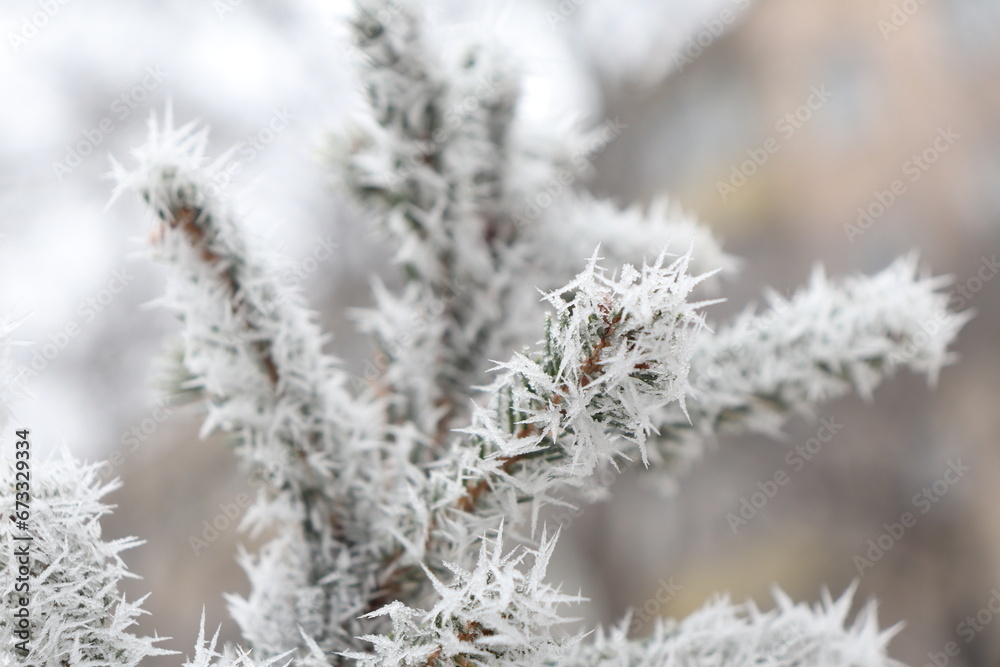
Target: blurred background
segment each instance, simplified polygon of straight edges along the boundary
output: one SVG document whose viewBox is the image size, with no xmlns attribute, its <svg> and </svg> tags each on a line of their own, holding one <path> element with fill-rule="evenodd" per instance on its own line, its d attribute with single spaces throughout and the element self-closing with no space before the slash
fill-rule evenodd
<svg viewBox="0 0 1000 667">
<path fill-rule="evenodd" d="M 817 600 L 825 584 L 837 595 L 859 576 L 859 600 L 876 596 L 883 625 L 907 621 L 891 648 L 894 658 L 921 667 L 953 640 L 960 649 L 950 665 L 1000 666 L 1000 578 L 1000 279 L 1000 45 L 1000 5 L 991 0 L 571 0 L 510 0 L 473 3 L 428 0 L 428 11 L 444 36 L 498 41 L 523 64 L 523 122 L 556 131 L 616 120 L 626 128 L 595 160 L 589 189 L 624 204 L 668 195 L 715 230 L 745 262 L 740 276 L 723 284 L 727 303 L 713 308 L 719 321 L 757 300 L 767 287 L 788 294 L 819 261 L 834 275 L 879 269 L 914 248 L 933 273 L 953 276 L 953 306 L 977 311 L 957 341 L 958 360 L 931 391 L 922 378 L 902 374 L 876 391 L 874 406 L 852 397 L 821 407 L 818 416 L 844 426 L 800 467 L 788 464 L 787 452 L 817 436 L 818 421 L 795 420 L 781 444 L 755 437 L 721 438 L 669 499 L 638 483 L 634 469 L 612 484 L 613 500 L 568 518 L 550 577 L 590 597 L 585 623 L 612 623 L 635 607 L 637 629 L 655 615 L 684 616 L 719 591 L 769 607 L 774 583 L 797 599 Z M 18 319 L 34 396 L 17 407 L 19 421 L 33 430 L 40 450 L 65 446 L 78 457 L 110 460 L 107 471 L 125 482 L 112 498 L 120 509 L 104 523 L 107 536 L 139 535 L 149 541 L 125 557 L 143 581 L 130 582 L 130 599 L 151 591 L 142 630 L 175 637 L 164 646 L 190 653 L 202 607 L 229 640 L 238 638 L 221 594 L 248 589 L 234 558 L 241 536 L 232 528 L 199 550 L 190 541 L 249 485 L 222 442 L 198 439 L 199 415 L 164 406 L 154 385 L 164 342 L 177 327 L 168 312 L 147 306 L 162 293 L 163 274 L 142 257 L 148 222 L 129 195 L 110 205 L 109 155 L 127 163 L 130 149 L 144 142 L 147 119 L 171 101 L 178 121 L 199 119 L 211 127 L 210 153 L 244 148 L 233 183 L 220 184 L 259 239 L 287 255 L 286 278 L 303 286 L 335 339 L 331 347 L 359 372 L 370 349 L 351 328 L 346 309 L 366 304 L 373 270 L 391 276 L 384 249 L 336 190 L 319 155 L 323 140 L 362 108 L 344 24 L 349 2 L 239 0 L 78 3 L 74 0 L 10 0 L 0 11 L 0 313 Z M 730 519 L 780 470 L 791 477 L 744 525 Z M 906 511 L 918 517 L 899 539 L 883 535 Z M 958 460 L 968 470 L 952 484 L 941 481 Z"/>
</svg>

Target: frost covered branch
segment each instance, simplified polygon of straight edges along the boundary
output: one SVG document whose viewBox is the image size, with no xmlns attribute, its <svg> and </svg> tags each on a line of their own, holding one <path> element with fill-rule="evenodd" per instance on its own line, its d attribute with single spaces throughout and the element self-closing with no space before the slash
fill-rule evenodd
<svg viewBox="0 0 1000 667">
<path fill-rule="evenodd" d="M 206 196 L 215 166 L 204 160 L 205 134 L 187 126 L 176 130 L 168 117 L 162 129 L 153 124 L 149 143 L 136 154 L 139 165 L 130 172 L 118 167 L 120 185 L 137 191 L 157 216 L 152 239 L 156 256 L 172 269 L 165 302 L 177 311 L 185 325 L 182 363 L 189 378 L 186 388 L 196 387 L 204 394 L 209 410 L 202 433 L 218 429 L 237 435 L 237 452 L 276 489 L 277 497 L 263 500 L 249 517 L 260 526 L 277 524 L 279 535 L 257 559 L 243 559 L 254 586 L 248 600 L 233 599 L 234 612 L 246 635 L 265 656 L 281 653 L 295 645 L 299 625 L 318 642 L 342 641 L 343 630 L 368 603 L 375 562 L 369 550 L 372 538 L 367 518 L 376 512 L 376 498 L 368 487 L 379 466 L 377 448 L 369 443 L 369 429 L 377 429 L 379 420 L 365 411 L 373 403 L 354 400 L 345 387 L 346 376 L 321 349 L 323 340 L 310 312 L 301 305 L 299 295 L 281 284 L 266 258 L 248 242 L 224 204 Z"/>
<path fill-rule="evenodd" d="M 459 64 L 442 63 L 428 44 L 428 30 L 410 3 L 363 0 L 353 24 L 354 40 L 365 62 L 361 72 L 372 113 L 341 141 L 337 154 L 341 177 L 352 197 L 376 211 L 396 245 L 396 259 L 404 268 L 409 282 L 399 295 L 376 285 L 377 309 L 365 315 L 362 326 L 381 344 L 393 423 L 408 422 L 420 428 L 405 445 L 416 459 L 430 445 L 430 459 L 438 455 L 447 431 L 466 420 L 470 386 L 479 381 L 486 359 L 505 356 L 535 331 L 523 322 L 533 322 L 537 306 L 524 300 L 525 287 L 558 288 L 573 277 L 598 244 L 614 266 L 652 261 L 662 247 L 693 248 L 694 266 L 700 272 L 733 269 L 734 259 L 724 253 L 711 233 L 675 208 L 659 201 L 646 213 L 595 200 L 563 183 L 588 166 L 582 155 L 561 166 L 557 157 L 529 147 L 512 126 L 519 85 L 509 66 L 487 49 L 472 46 Z M 525 203 L 540 199 L 550 203 L 537 218 L 525 218 Z"/>
<path fill-rule="evenodd" d="M 5 461 L 0 472 L 0 502 L 5 547 L 0 554 L 0 592 L 6 613 L 0 618 L 0 663 L 45 667 L 56 665 L 137 665 L 146 657 L 173 653 L 154 646 L 162 639 L 137 636 L 128 631 L 142 611 L 143 598 L 129 603 L 119 589 L 121 579 L 133 577 L 119 554 L 142 543 L 133 537 L 104 542 L 101 537 L 100 519 L 113 508 L 99 501 L 120 485 L 117 480 L 102 485 L 98 464 L 82 465 L 65 455 L 62 459 L 34 463 L 30 482 L 31 544 L 14 540 L 13 518 L 18 512 L 14 502 L 26 500 L 24 486 L 18 484 L 13 463 Z M 18 599 L 30 595 L 30 627 L 28 636 L 17 632 L 22 629 L 12 610 L 25 606 Z M 27 582 L 31 590 L 26 593 L 19 582 Z"/>
<path fill-rule="evenodd" d="M 365 62 L 363 74 L 372 117 L 360 121 L 338 152 L 342 176 L 350 192 L 361 202 L 376 208 L 396 246 L 396 261 L 404 267 L 410 285 L 398 296 L 377 290 L 378 310 L 365 317 L 365 329 L 375 337 L 387 359 L 386 378 L 392 389 L 392 421 L 408 421 L 418 426 L 422 435 L 412 446 L 417 457 L 423 447 L 438 445 L 465 409 L 472 381 L 503 336 L 503 303 L 509 290 L 517 254 L 510 251 L 518 232 L 505 209 L 509 127 L 518 93 L 517 81 L 497 57 L 481 49 L 471 49 L 458 67 L 445 68 L 425 44 L 427 37 L 421 18 L 409 3 L 359 2 L 352 34 Z"/>
<path fill-rule="evenodd" d="M 518 81 L 503 59 L 480 47 L 470 48 L 455 65 L 441 62 L 420 16 L 408 1 L 360 0 L 353 28 L 371 113 L 341 140 L 338 157 L 348 191 L 376 214 L 393 242 L 406 279 L 398 293 L 376 284 L 376 307 L 361 321 L 388 359 L 382 386 L 351 390 L 340 364 L 323 352 L 324 338 L 298 292 L 280 283 L 269 254 L 252 244 L 225 202 L 207 195 L 225 155 L 212 164 L 205 157 L 206 132 L 155 124 L 132 169 L 116 166 L 120 189 L 137 191 L 153 212 L 152 252 L 169 270 L 165 301 L 183 321 L 179 390 L 198 394 L 207 410 L 203 433 L 229 433 L 248 468 L 270 483 L 245 522 L 272 538 L 256 555 L 240 555 L 252 587 L 247 598 L 229 598 L 248 648 L 223 647 L 202 628 L 189 667 L 237 667 L 346 665 L 611 667 L 744 665 L 889 667 L 885 647 L 893 631 L 879 631 L 871 606 L 849 623 L 850 594 L 809 609 L 779 594 L 774 612 L 717 600 L 681 622 L 660 622 L 645 640 L 626 637 L 626 625 L 590 639 L 560 634 L 565 605 L 582 601 L 544 580 L 556 541 L 541 524 L 541 510 L 574 490 L 597 496 L 594 469 L 638 461 L 669 481 L 717 433 L 753 430 L 774 434 L 788 418 L 854 389 L 867 399 L 881 381 L 903 366 L 935 378 L 966 315 L 949 313 L 940 280 L 919 276 L 914 257 L 901 260 L 877 275 L 830 282 L 820 272 L 788 301 L 772 294 L 767 312 L 748 311 L 714 334 L 705 324 L 699 292 L 714 273 L 736 268 L 710 232 L 663 199 L 646 209 L 616 207 L 568 186 L 586 165 L 527 147 L 514 126 Z M 117 554 L 135 541 L 101 542 L 98 520 L 106 511 L 92 468 L 66 463 L 41 467 L 37 508 L 41 560 L 35 566 L 54 587 L 40 589 L 35 664 L 133 664 L 162 650 L 126 632 L 140 608 L 118 596 L 117 582 L 128 573 Z M 3 595 L 11 596 L 13 563 L 0 562 Z M 12 396 L 10 374 L 0 369 L 0 401 Z M 5 474 L 2 501 L 5 515 L 16 493 Z M 544 191 L 549 197 L 534 217 L 521 214 Z M 7 330 L 0 327 L 0 363 L 7 357 Z M 538 338 L 542 307 L 550 311 L 539 343 Z"/>
<path fill-rule="evenodd" d="M 593 257 L 586 270 L 564 288 L 545 295 L 553 311 L 542 347 L 533 356 L 519 355 L 497 368 L 503 373 L 490 389 L 491 405 L 477 412 L 472 426 L 465 430 L 473 439 L 462 446 L 476 452 L 486 465 L 480 468 L 467 464 L 467 490 L 458 503 L 463 509 L 472 510 L 483 495 L 484 486 L 495 487 L 488 477 L 517 468 L 522 472 L 514 485 L 508 485 L 515 501 L 535 486 L 561 478 L 586 478 L 602 462 L 638 455 L 646 461 L 646 440 L 653 429 L 652 416 L 667 404 L 677 404 L 683 413 L 689 361 L 702 320 L 697 305 L 686 300 L 694 286 L 704 278 L 687 275 L 688 256 L 665 266 L 663 257 L 638 271 L 627 264 L 619 277 L 609 277 Z"/>
<path fill-rule="evenodd" d="M 540 249 L 552 249 L 544 255 L 545 264 L 536 273 L 541 288 L 555 289 L 579 272 L 580 258 L 589 256 L 597 246 L 609 266 L 634 265 L 653 260 L 658 252 L 666 247 L 676 250 L 690 250 L 691 257 L 690 270 L 696 274 L 713 273 L 732 274 L 740 264 L 736 258 L 724 251 L 712 231 L 665 198 L 658 198 L 644 211 L 638 206 L 621 208 L 609 201 L 597 199 L 587 193 L 567 192 L 560 201 L 560 205 L 549 215 L 540 216 L 536 225 L 530 229 L 532 245 Z M 713 289 L 718 281 L 712 277 Z"/>
<path fill-rule="evenodd" d="M 698 305 L 686 301 L 690 292 L 701 279 L 686 274 L 688 256 L 666 265 L 662 254 L 658 261 L 639 270 L 627 265 L 618 277 L 608 275 L 593 257 L 586 270 L 567 286 L 545 296 L 553 310 L 542 346 L 531 354 L 520 354 L 496 368 L 500 375 L 488 389 L 489 403 L 476 409 L 472 424 L 456 436 L 442 460 L 425 468 L 411 468 L 396 498 L 385 502 L 385 531 L 398 536 L 397 554 L 384 575 L 386 597 L 391 600 L 412 589 L 409 598 L 421 599 L 421 567 L 441 568 L 441 563 L 462 562 L 478 540 L 505 520 L 518 529 L 529 507 L 533 532 L 542 506 L 559 501 L 559 491 L 584 485 L 597 465 L 624 457 L 644 457 L 654 415 L 668 403 L 683 402 L 687 387 L 687 367 L 694 337 L 702 322 Z"/>
<path fill-rule="evenodd" d="M 885 656 L 887 644 L 901 627 L 879 630 L 874 603 L 867 604 L 853 621 L 849 619 L 853 587 L 836 600 L 825 594 L 821 604 L 813 608 L 793 602 L 779 590 L 775 592 L 776 609 L 763 613 L 752 603 L 734 605 L 724 598 L 712 602 L 680 622 L 658 620 L 650 637 L 639 640 L 627 639 L 627 621 L 610 633 L 599 632 L 592 642 L 578 644 L 570 656 L 547 664 L 563 667 L 608 667 L 635 666 L 706 667 L 718 665 L 737 667 L 784 667 L 811 666 L 892 667 L 899 665 Z"/>
<path fill-rule="evenodd" d="M 539 549 L 530 553 L 535 560 L 530 570 L 523 572 L 519 568 L 528 552 L 522 549 L 503 554 L 502 529 L 492 549 L 483 541 L 474 571 L 468 571 L 456 564 L 447 565 L 452 575 L 450 583 L 445 584 L 428 572 L 440 599 L 427 613 L 408 607 L 397 600 L 369 616 L 388 616 L 392 621 L 392 637 L 370 636 L 364 638 L 374 644 L 375 653 L 347 653 L 363 667 L 390 667 L 400 665 L 489 665 L 497 667 L 513 667 L 536 664 L 561 653 L 579 639 L 554 636 L 551 629 L 572 619 L 561 617 L 560 606 L 581 601 L 580 597 L 564 595 L 544 582 L 545 572 L 556 541 L 543 535 Z"/>
<path fill-rule="evenodd" d="M 771 292 L 769 309 L 759 315 L 748 309 L 730 325 L 700 338 L 691 362 L 690 383 L 694 391 L 686 414 L 676 409 L 667 409 L 659 422 L 659 457 L 668 459 L 687 458 L 698 453 L 704 438 L 714 433 L 753 431 L 776 436 L 784 422 L 796 414 L 811 414 L 818 404 L 844 395 L 853 389 L 868 401 L 881 381 L 903 368 L 926 374 L 933 385 L 941 368 L 952 360 L 949 347 L 971 314 L 948 312 L 948 294 L 940 290 L 949 280 L 920 276 L 915 255 L 902 258 L 872 277 L 859 276 L 833 283 L 817 268 L 808 287 L 798 290 L 789 300 Z"/>
<path fill-rule="evenodd" d="M 214 168 L 204 157 L 206 133 L 190 125 L 175 130 L 168 114 L 162 129 L 153 122 L 149 143 L 136 153 L 138 164 L 131 172 L 116 165 L 120 191 L 133 188 L 157 217 L 150 236 L 155 256 L 173 270 L 164 303 L 177 311 L 185 326 L 182 363 L 190 377 L 183 389 L 197 388 L 207 396 L 209 412 L 202 435 L 217 429 L 240 432 L 241 455 L 270 472 L 276 486 L 299 497 L 322 492 L 339 464 L 351 464 L 351 401 L 344 386 L 345 376 L 321 350 L 323 339 L 296 292 L 280 284 L 272 267 L 232 220 L 224 205 L 206 195 Z"/>
</svg>

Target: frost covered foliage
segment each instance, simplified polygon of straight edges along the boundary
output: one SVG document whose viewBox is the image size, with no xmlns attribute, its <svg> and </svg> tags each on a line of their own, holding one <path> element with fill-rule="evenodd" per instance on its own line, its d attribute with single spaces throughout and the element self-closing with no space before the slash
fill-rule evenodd
<svg viewBox="0 0 1000 667">
<path fill-rule="evenodd" d="M 544 582 L 545 571 L 556 541 L 542 536 L 540 548 L 530 553 L 535 558 L 531 569 L 524 573 L 519 567 L 529 552 L 524 549 L 503 554 L 501 532 L 491 549 L 484 540 L 480 548 L 478 561 L 473 571 L 467 571 L 457 564 L 447 565 L 453 580 L 447 585 L 428 573 L 440 597 L 432 609 L 426 612 L 408 608 L 397 600 L 368 616 L 388 616 L 392 621 L 391 637 L 373 636 L 365 637 L 374 644 L 375 653 L 346 653 L 366 667 L 439 664 L 483 664 L 514 667 L 521 665 L 537 664 L 562 654 L 578 640 L 557 639 L 551 632 L 552 627 L 573 619 L 562 617 L 560 606 L 580 601 L 580 597 L 564 595 Z"/>
<path fill-rule="evenodd" d="M 783 423 L 794 414 L 809 414 L 817 403 L 841 396 L 853 389 L 868 401 L 882 379 L 905 367 L 926 375 L 933 384 L 941 367 L 953 358 L 947 349 L 970 315 L 948 312 L 948 294 L 937 290 L 947 284 L 947 279 L 920 277 L 915 256 L 901 258 L 877 275 L 832 282 L 817 268 L 808 286 L 785 298 L 774 292 L 767 295 L 769 308 L 759 314 L 748 308 L 734 323 L 700 339 L 692 359 L 690 379 L 693 397 L 684 413 L 676 409 L 664 411 L 659 424 L 663 453 L 670 457 L 683 452 L 698 454 L 703 436 L 716 432 L 754 431 L 777 436 Z"/>
<path fill-rule="evenodd" d="M 383 229 L 398 243 L 396 257 L 412 280 L 400 295 L 378 290 L 379 312 L 366 320 L 366 329 L 380 341 L 390 363 L 386 379 L 392 386 L 392 411 L 399 422 L 414 422 L 438 445 L 465 403 L 466 390 L 487 358 L 499 348 L 493 342 L 503 340 L 504 303 L 521 257 L 512 251 L 520 232 L 507 212 L 512 165 L 509 130 L 519 84 L 500 57 L 483 49 L 472 49 L 454 68 L 444 69 L 427 46 L 423 22 L 410 3 L 360 0 L 353 26 L 354 42 L 366 65 L 366 91 L 373 111 L 344 137 L 340 172 L 346 185 L 367 205 L 379 211 Z M 420 322 L 423 328 L 411 341 L 401 340 L 399 322 Z"/>
<path fill-rule="evenodd" d="M 239 647 L 228 646 L 218 650 L 218 630 L 210 639 L 206 637 L 204 612 L 203 611 L 194 657 L 183 665 L 183 667 L 277 667 L 289 664 L 289 655 L 291 651 L 266 659 L 258 660 L 253 657 L 250 652 Z M 306 636 L 302 635 L 307 652 L 294 662 L 299 667 L 324 667 L 328 664 L 318 646 Z"/>
<path fill-rule="evenodd" d="M 377 214 L 380 227 L 395 241 L 396 257 L 409 281 L 398 295 L 377 288 L 378 308 L 361 322 L 379 343 L 395 421 L 416 425 L 430 442 L 413 444 L 417 448 L 440 446 L 450 428 L 461 426 L 467 410 L 468 389 L 491 359 L 507 358 L 512 348 L 538 336 L 532 319 L 531 287 L 555 289 L 572 279 L 598 244 L 604 243 L 604 255 L 615 266 L 655 259 L 667 242 L 684 251 L 696 240 L 694 262 L 699 271 L 731 268 L 732 259 L 723 253 L 711 234 L 676 210 L 660 204 L 647 215 L 595 202 L 567 187 L 588 168 L 586 145 L 607 140 L 598 134 L 567 138 L 564 147 L 551 147 L 517 127 L 513 113 L 520 85 L 512 67 L 503 57 L 480 45 L 469 46 L 457 63 L 443 62 L 429 45 L 435 39 L 411 2 L 360 1 L 353 28 L 371 115 L 360 118 L 335 145 L 334 156 L 342 183 L 357 201 Z"/>
<path fill-rule="evenodd" d="M 623 210 L 610 201 L 596 199 L 585 193 L 567 193 L 557 212 L 543 218 L 534 233 L 532 243 L 545 247 L 562 248 L 558 253 L 551 252 L 546 255 L 546 275 L 540 275 L 539 279 L 554 283 L 545 287 L 554 288 L 579 271 L 580 258 L 588 256 L 599 242 L 601 255 L 614 266 L 641 261 L 645 253 L 655 252 L 667 246 L 681 250 L 692 249 L 691 271 L 698 274 L 719 271 L 729 274 L 736 270 L 738 262 L 734 257 L 724 252 L 711 231 L 665 198 L 655 199 L 646 211 L 635 205 Z M 607 233 L 613 228 L 614 234 Z"/>
<path fill-rule="evenodd" d="M 849 622 L 850 593 L 811 609 L 778 596 L 776 610 L 765 612 L 719 600 L 681 622 L 662 622 L 648 638 L 628 638 L 624 629 L 582 637 L 566 635 L 567 605 L 582 602 L 545 578 L 556 541 L 542 519 L 545 506 L 601 495 L 592 473 L 603 466 L 639 465 L 669 483 L 717 432 L 778 431 L 786 419 L 853 389 L 867 398 L 881 380 L 904 367 L 935 378 L 965 317 L 948 311 L 940 280 L 922 277 L 910 257 L 873 276 L 829 281 L 818 271 L 808 286 L 786 299 L 771 294 L 763 312 L 748 311 L 728 325 L 708 325 L 705 292 L 738 266 L 708 230 L 664 200 L 645 210 L 601 202 L 571 186 L 587 167 L 586 154 L 531 140 L 515 121 L 518 80 L 513 67 L 483 46 L 471 46 L 453 63 L 430 47 L 437 42 L 411 2 L 359 0 L 352 30 L 370 111 L 333 143 L 339 182 L 393 244 L 402 279 L 398 291 L 376 283 L 374 307 L 359 318 L 376 345 L 379 376 L 352 383 L 338 362 L 323 351 L 325 340 L 299 293 L 279 280 L 274 257 L 251 241 L 226 202 L 208 194 L 227 158 L 206 159 L 206 131 L 163 119 L 129 166 L 116 166 L 121 191 L 137 192 L 152 213 L 151 254 L 168 269 L 165 303 L 182 320 L 175 389 L 200 399 L 206 411 L 203 433 L 226 432 L 249 471 L 268 483 L 245 523 L 269 540 L 257 553 L 240 555 L 252 589 L 229 602 L 246 644 L 221 648 L 201 630 L 190 667 L 277 665 L 549 666 L 890 665 L 885 646 L 892 632 L 879 632 L 871 607 Z M 79 518 L 96 491 L 82 483 L 65 487 L 65 515 L 47 514 L 45 531 L 97 540 L 96 521 Z M 115 555 L 125 544 L 99 546 L 74 566 L 101 556 L 80 586 L 108 586 L 125 573 Z M 120 601 L 110 613 L 91 593 L 83 609 L 103 612 L 118 638 L 138 608 Z M 102 645 L 97 635 L 87 643 L 58 640 L 84 665 Z M 566 139 L 566 146 L 588 144 L 584 136 Z"/>
<path fill-rule="evenodd" d="M 212 168 L 202 164 L 205 135 L 190 126 L 175 130 L 168 119 L 163 129 L 154 126 L 149 144 L 137 153 L 138 167 L 128 175 L 119 169 L 122 185 L 134 187 L 158 216 L 152 239 L 156 257 L 172 268 L 166 303 L 177 310 L 185 324 L 183 346 L 184 389 L 203 393 L 208 412 L 203 433 L 218 429 L 236 435 L 237 452 L 275 489 L 265 508 L 251 513 L 250 520 L 259 528 L 273 526 L 279 534 L 257 559 L 244 559 L 254 588 L 248 600 L 234 600 L 234 614 L 246 635 L 262 654 L 284 653 L 288 641 L 297 643 L 299 626 L 318 641 L 335 644 L 361 632 L 354 620 L 375 594 L 372 576 L 382 556 L 369 519 L 379 513 L 378 496 L 371 488 L 380 483 L 379 443 L 370 436 L 380 422 L 375 401 L 354 399 L 345 388 L 346 376 L 321 350 L 322 336 L 295 292 L 282 284 L 264 252 L 252 247 L 225 207 L 204 195 Z"/>
<path fill-rule="evenodd" d="M 117 481 L 102 485 L 97 465 L 80 465 L 66 456 L 62 459 L 32 466 L 29 540 L 14 540 L 15 535 L 25 535 L 6 519 L 15 515 L 15 500 L 23 500 L 13 464 L 5 463 L 0 478 L 0 509 L 4 518 L 5 547 L 0 554 L 0 592 L 6 613 L 0 619 L 0 662 L 45 667 L 56 665 L 138 665 L 144 657 L 171 653 L 154 646 L 160 639 L 137 636 L 128 631 L 142 611 L 142 599 L 128 602 L 119 590 L 120 580 L 132 576 L 119 554 L 142 543 L 133 537 L 106 542 L 101 537 L 100 518 L 112 510 L 99 500 L 119 485 Z M 17 646 L 25 639 L 12 612 L 22 605 L 17 600 L 25 595 L 18 582 L 29 582 L 30 640 L 26 642 L 27 654 Z"/>
<path fill-rule="evenodd" d="M 890 639 L 901 628 L 879 629 L 874 604 L 867 604 L 852 622 L 848 618 L 852 601 L 853 588 L 835 601 L 826 593 L 821 603 L 814 608 L 793 601 L 779 591 L 775 592 L 776 609 L 764 613 L 751 603 L 733 606 L 726 598 L 712 602 L 682 621 L 658 621 L 650 637 L 642 641 L 629 641 L 626 632 L 627 622 L 609 633 L 599 631 L 593 642 L 577 645 L 573 653 L 557 663 L 566 667 L 602 667 L 649 666 L 691 667 L 714 666 L 741 667 L 811 665 L 817 666 L 872 667 L 899 664 L 886 660 L 885 649 Z"/>
</svg>

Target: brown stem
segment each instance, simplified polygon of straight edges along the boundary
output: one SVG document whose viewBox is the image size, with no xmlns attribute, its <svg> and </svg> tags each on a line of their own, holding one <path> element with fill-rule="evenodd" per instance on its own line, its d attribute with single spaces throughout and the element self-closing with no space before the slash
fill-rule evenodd
<svg viewBox="0 0 1000 667">
<path fill-rule="evenodd" d="M 166 222 L 173 228 L 180 228 L 193 248 L 200 250 L 201 258 L 211 266 L 218 267 L 223 261 L 223 257 L 210 248 L 203 228 L 198 224 L 198 220 L 205 214 L 202 209 L 186 206 L 170 210 L 171 219 Z M 258 354 L 258 359 L 267 374 L 272 387 L 276 389 L 279 381 L 279 372 L 272 354 L 270 341 L 257 341 L 252 345 Z M 240 285 L 233 268 L 231 266 L 221 275 L 230 295 L 230 306 L 234 315 L 239 314 L 240 308 L 238 297 L 240 290 Z M 254 329 L 254 325 L 247 317 L 244 323 L 248 330 Z M 163 236 L 155 231 L 152 238 L 157 239 Z"/>
<path fill-rule="evenodd" d="M 487 478 L 483 478 L 476 483 L 469 482 L 466 487 L 466 494 L 462 496 L 456 504 L 456 507 L 466 512 L 472 512 L 479 498 L 487 493 L 492 488 Z M 503 461 L 501 471 L 505 473 L 509 473 L 515 464 L 524 458 L 522 454 L 511 457 L 500 457 L 499 460 Z M 518 437 L 524 437 L 522 434 Z"/>
</svg>

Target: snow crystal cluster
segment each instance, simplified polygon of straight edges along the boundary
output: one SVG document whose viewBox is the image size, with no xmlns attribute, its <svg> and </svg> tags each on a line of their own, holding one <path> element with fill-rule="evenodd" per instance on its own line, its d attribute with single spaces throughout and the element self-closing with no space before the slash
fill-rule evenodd
<svg viewBox="0 0 1000 667">
<path fill-rule="evenodd" d="M 517 75 L 505 58 L 473 45 L 454 63 L 441 62 L 428 27 L 411 2 L 358 0 L 353 29 L 369 111 L 332 143 L 333 160 L 343 187 L 392 243 L 403 280 L 397 291 L 375 284 L 375 306 L 358 318 L 377 346 L 383 372 L 360 389 L 323 349 L 325 340 L 299 293 L 278 279 L 274 258 L 251 241 L 225 201 L 211 196 L 213 177 L 226 161 L 205 158 L 206 131 L 163 120 L 128 168 L 116 164 L 120 192 L 133 190 L 147 203 L 154 222 L 149 245 L 169 275 L 164 303 L 181 319 L 175 390 L 197 397 L 207 409 L 203 433 L 226 432 L 248 470 L 268 483 L 244 523 L 270 539 L 256 554 L 241 554 L 252 591 L 229 602 L 247 644 L 223 648 L 202 629 L 189 667 L 272 665 L 553 666 L 892 665 L 885 650 L 892 631 L 880 631 L 871 606 L 849 622 L 851 592 L 810 609 L 778 594 L 773 612 L 716 600 L 683 621 L 661 621 L 648 638 L 628 637 L 626 627 L 579 637 L 565 633 L 566 607 L 584 601 L 546 581 L 546 567 L 556 546 L 540 510 L 595 491 L 594 470 L 633 461 L 668 482 L 719 432 L 778 431 L 786 419 L 853 389 L 867 398 L 880 381 L 902 367 L 936 377 L 966 316 L 949 312 L 940 280 L 919 275 L 914 258 L 904 258 L 875 276 L 829 281 L 821 272 L 789 299 L 771 294 L 764 312 L 748 311 L 726 326 L 708 325 L 705 299 L 737 265 L 708 230 L 664 200 L 647 209 L 623 209 L 567 187 L 534 217 L 522 213 L 554 175 L 574 169 L 559 150 L 539 149 L 516 124 Z M 107 510 L 91 469 L 68 462 L 39 466 L 36 645 L 30 664 L 131 664 L 160 650 L 126 632 L 139 607 L 120 598 L 115 585 L 127 572 L 117 553 L 135 542 L 101 543 L 98 520 Z M 13 564 L 0 560 L 2 594 L 11 595 Z M 13 502 L 8 474 L 3 479 L 4 510 Z M 10 663 L 9 641 L 0 650 Z"/>
<path fill-rule="evenodd" d="M 118 486 L 118 482 L 102 483 L 97 464 L 80 465 L 66 455 L 61 459 L 33 465 L 30 474 L 30 519 L 27 530 L 18 530 L 16 534 L 30 540 L 15 540 L 12 519 L 24 506 L 14 507 L 17 501 L 25 502 L 24 487 L 11 462 L 5 462 L 0 473 L 0 502 L 6 539 L 0 558 L 0 594 L 5 610 L 0 622 L 0 656 L 2 663 L 44 667 L 52 665 L 138 665 L 144 657 L 172 653 L 154 646 L 160 639 L 136 636 L 129 631 L 141 613 L 142 599 L 128 602 L 118 588 L 122 578 L 132 577 L 119 554 L 142 543 L 133 537 L 108 542 L 101 539 L 100 518 L 112 510 L 99 500 Z M 28 636 L 17 633 L 22 629 L 13 610 L 26 607 L 18 601 L 27 595 L 30 624 Z M 20 583 L 27 582 L 27 591 Z"/>
<path fill-rule="evenodd" d="M 646 642 L 629 642 L 626 636 L 626 623 L 609 633 L 599 632 L 593 642 L 577 644 L 573 652 L 558 664 L 568 667 L 618 667 L 626 665 L 645 666 L 695 667 L 722 665 L 737 667 L 812 665 L 819 667 L 829 665 L 864 667 L 892 665 L 885 655 L 886 646 L 899 627 L 880 631 L 873 602 L 866 605 L 853 621 L 849 620 L 853 588 L 834 601 L 827 593 L 821 603 L 814 608 L 793 601 L 779 591 L 775 592 L 776 609 L 763 613 L 751 603 L 734 606 L 724 597 L 712 602 L 680 622 L 659 620 Z"/>
<path fill-rule="evenodd" d="M 902 367 L 926 374 L 933 384 L 941 367 L 953 360 L 947 348 L 971 315 L 947 311 L 948 294 L 938 290 L 948 283 L 945 279 L 920 276 L 915 256 L 903 257 L 873 277 L 851 277 L 834 283 L 818 268 L 808 285 L 787 298 L 773 292 L 767 295 L 769 307 L 761 313 L 745 310 L 733 323 L 699 339 L 692 357 L 689 381 L 693 392 L 686 411 L 668 408 L 662 412 L 657 423 L 660 436 L 656 454 L 676 461 L 685 456 L 697 455 L 705 436 L 712 433 L 754 431 L 773 436 L 778 435 L 782 426 L 793 414 L 811 414 L 813 406 L 854 390 L 868 401 L 879 383 Z"/>
</svg>

